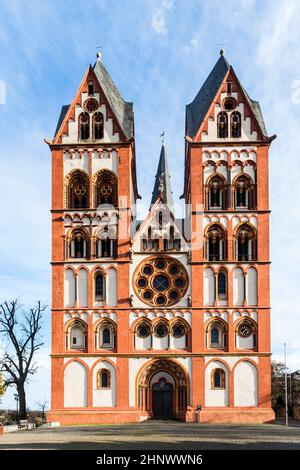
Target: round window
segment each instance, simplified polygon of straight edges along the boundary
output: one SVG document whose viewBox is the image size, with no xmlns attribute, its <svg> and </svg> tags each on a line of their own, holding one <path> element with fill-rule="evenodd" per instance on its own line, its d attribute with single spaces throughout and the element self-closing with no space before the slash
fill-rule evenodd
<svg viewBox="0 0 300 470">
<path fill-rule="evenodd" d="M 158 324 L 155 329 L 155 334 L 156 336 L 161 338 L 166 336 L 168 332 L 167 329 L 167 327 L 163 324 Z"/>
<path fill-rule="evenodd" d="M 138 287 L 143 288 L 145 288 L 147 285 L 147 279 L 142 277 L 138 279 L 137 282 Z"/>
<path fill-rule="evenodd" d="M 182 324 L 180 323 L 178 323 L 174 325 L 172 331 L 173 335 L 175 338 L 179 338 L 183 336 L 185 334 L 185 330 Z"/>
<path fill-rule="evenodd" d="M 185 268 L 178 260 L 168 256 L 153 257 L 148 258 L 137 267 L 133 276 L 133 286 L 136 294 L 143 302 L 153 306 L 162 307 L 173 305 L 180 301 L 186 293 L 188 286 L 188 275 Z"/>
<path fill-rule="evenodd" d="M 169 269 L 169 271 L 171 275 L 175 275 L 178 274 L 178 266 L 176 265 L 171 265 Z"/>
<path fill-rule="evenodd" d="M 153 288 L 159 292 L 164 291 L 169 288 L 169 281 L 168 277 L 162 274 L 158 274 L 160 275 L 156 275 L 153 280 Z"/>
<path fill-rule="evenodd" d="M 137 333 L 141 338 L 145 338 L 149 336 L 150 334 L 150 328 L 148 324 L 144 323 L 143 323 L 139 325 L 137 329 Z"/>
<path fill-rule="evenodd" d="M 223 107 L 226 111 L 230 111 L 234 110 L 237 107 L 237 103 L 235 99 L 231 97 L 227 97 L 229 98 L 225 98 L 225 100 L 223 102 Z"/>
</svg>

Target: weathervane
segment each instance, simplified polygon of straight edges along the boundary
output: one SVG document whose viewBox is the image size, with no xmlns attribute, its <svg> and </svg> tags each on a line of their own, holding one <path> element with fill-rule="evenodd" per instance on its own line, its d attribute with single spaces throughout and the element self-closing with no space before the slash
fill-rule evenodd
<svg viewBox="0 0 300 470">
<path fill-rule="evenodd" d="M 102 46 L 96 46 L 97 52 L 97 61 L 101 62 L 102 58 Z"/>
<path fill-rule="evenodd" d="M 161 138 L 162 136 L 162 145 L 164 145 L 165 141 L 164 137 L 165 135 L 165 131 L 163 131 L 160 136 Z"/>
</svg>

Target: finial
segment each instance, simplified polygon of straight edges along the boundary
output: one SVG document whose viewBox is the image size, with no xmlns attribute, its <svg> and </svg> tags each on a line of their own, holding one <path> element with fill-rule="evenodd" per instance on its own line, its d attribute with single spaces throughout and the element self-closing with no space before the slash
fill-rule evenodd
<svg viewBox="0 0 300 470">
<path fill-rule="evenodd" d="M 102 52 L 100 47 L 97 52 L 97 62 L 101 62 L 102 60 Z"/>
<path fill-rule="evenodd" d="M 164 130 L 160 136 L 161 138 L 162 136 L 162 145 L 166 144 L 165 143 L 165 139 L 164 138 L 165 134 Z"/>
<path fill-rule="evenodd" d="M 223 47 L 220 51 L 220 55 L 223 56 L 225 52 L 225 51 Z"/>
</svg>

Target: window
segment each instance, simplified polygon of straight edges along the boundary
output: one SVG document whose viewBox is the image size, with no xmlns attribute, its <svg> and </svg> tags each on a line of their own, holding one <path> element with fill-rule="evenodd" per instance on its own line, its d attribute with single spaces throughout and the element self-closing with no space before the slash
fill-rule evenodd
<svg viewBox="0 0 300 470">
<path fill-rule="evenodd" d="M 228 117 L 227 113 L 223 111 L 218 114 L 217 122 L 218 130 L 218 138 L 227 138 L 228 136 Z"/>
<path fill-rule="evenodd" d="M 227 238 L 225 230 L 221 226 L 217 224 L 213 224 L 209 229 L 206 235 L 206 258 L 210 261 L 221 261 L 227 259 Z"/>
<path fill-rule="evenodd" d="M 147 338 L 150 334 L 150 327 L 147 323 L 143 322 L 139 324 L 136 331 L 137 331 L 137 335 L 142 338 Z"/>
<path fill-rule="evenodd" d="M 96 330 L 95 343 L 96 348 L 113 349 L 115 346 L 115 342 L 116 328 L 115 324 L 111 321 L 110 320 L 101 321 Z"/>
<path fill-rule="evenodd" d="M 106 344 L 111 344 L 111 332 L 109 328 L 104 328 L 102 333 L 103 345 Z"/>
<path fill-rule="evenodd" d="M 86 327 L 80 322 L 76 321 L 72 323 L 67 332 L 66 339 L 66 348 L 69 349 L 81 349 L 81 350 L 86 348 Z"/>
<path fill-rule="evenodd" d="M 68 175 L 66 179 L 66 207 L 70 209 L 79 209 L 88 208 L 89 204 L 89 180 L 88 175 L 84 172 L 80 170 L 75 170 Z"/>
<path fill-rule="evenodd" d="M 209 181 L 208 186 L 208 209 L 220 209 L 224 210 L 227 208 L 226 199 L 226 185 L 224 179 L 217 175 L 212 177 Z"/>
<path fill-rule="evenodd" d="M 231 94 L 232 92 L 232 82 L 227 82 L 227 94 Z"/>
<path fill-rule="evenodd" d="M 102 170 L 95 175 L 94 184 L 94 203 L 95 207 L 104 204 L 108 204 L 117 207 L 117 179 L 115 175 L 111 171 L 107 170 Z"/>
<path fill-rule="evenodd" d="M 217 278 L 217 289 L 218 299 L 224 300 L 227 299 L 227 275 L 226 271 L 222 270 L 221 269 L 218 273 Z"/>
<path fill-rule="evenodd" d="M 172 328 L 172 333 L 175 338 L 180 338 L 184 336 L 185 334 L 185 330 L 184 326 L 181 322 L 177 322 Z"/>
<path fill-rule="evenodd" d="M 255 194 L 255 187 L 252 181 L 248 175 L 243 174 L 236 178 L 234 182 L 235 202 L 235 209 L 255 209 L 255 204 L 256 206 L 255 199 L 256 199 Z"/>
<path fill-rule="evenodd" d="M 233 111 L 230 118 L 231 124 L 231 137 L 236 138 L 240 138 L 241 136 L 241 114 L 237 111 Z"/>
<path fill-rule="evenodd" d="M 249 261 L 256 260 L 257 255 L 256 252 L 257 251 L 256 234 L 254 228 L 247 224 L 243 224 L 243 225 L 239 227 L 235 235 L 236 239 L 236 257 L 238 261 Z"/>
<path fill-rule="evenodd" d="M 157 324 L 154 330 L 155 337 L 156 336 L 160 338 L 162 338 L 164 337 L 168 334 L 168 330 L 165 324 L 164 323 L 160 323 L 158 324 Z"/>
<path fill-rule="evenodd" d="M 225 372 L 221 369 L 216 369 L 212 371 L 212 389 L 225 389 Z"/>
<path fill-rule="evenodd" d="M 68 254 L 67 254 L 69 258 L 87 258 L 89 255 L 89 245 L 87 236 L 84 231 L 76 230 L 71 233 L 68 244 Z"/>
<path fill-rule="evenodd" d="M 95 300 L 98 301 L 103 301 L 104 299 L 104 278 L 103 274 L 99 273 L 97 273 L 95 277 Z"/>
<path fill-rule="evenodd" d="M 218 320 L 213 320 L 215 321 L 210 322 L 207 329 L 207 345 L 210 349 L 211 348 L 223 349 L 227 347 L 227 330 L 225 325 L 224 323 Z"/>
<path fill-rule="evenodd" d="M 99 112 L 96 112 L 93 116 L 93 136 L 95 140 L 100 139 L 102 139 L 104 134 L 103 119 L 103 114 Z"/>
<path fill-rule="evenodd" d="M 93 81 L 89 81 L 88 84 L 88 94 L 90 95 L 94 95 L 94 85 Z"/>
<path fill-rule="evenodd" d="M 86 112 L 84 112 L 79 115 L 79 139 L 81 140 L 85 140 L 89 139 L 90 135 L 90 118 L 88 113 Z"/>
<path fill-rule="evenodd" d="M 104 234 L 103 236 L 102 234 L 103 238 L 98 241 L 97 257 L 100 258 L 108 258 L 115 257 L 116 241 L 117 240 L 114 240 L 110 239 L 108 235 L 104 238 Z"/>
<path fill-rule="evenodd" d="M 219 329 L 215 328 L 212 328 L 211 331 L 211 345 L 216 344 L 218 345 L 219 343 Z"/>
<path fill-rule="evenodd" d="M 97 379 L 97 388 L 100 389 L 110 389 L 111 385 L 110 382 L 111 382 L 111 378 L 110 371 L 106 369 L 102 369 L 102 370 L 98 372 Z"/>
</svg>

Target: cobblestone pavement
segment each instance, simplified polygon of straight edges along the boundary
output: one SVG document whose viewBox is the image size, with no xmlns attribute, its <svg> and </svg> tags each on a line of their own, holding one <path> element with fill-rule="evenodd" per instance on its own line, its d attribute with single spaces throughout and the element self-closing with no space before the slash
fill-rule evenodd
<svg viewBox="0 0 300 470">
<path fill-rule="evenodd" d="M 227 449 L 296 449 L 300 450 L 300 431 L 299 422 L 294 422 L 287 428 L 281 424 L 269 425 L 216 425 L 184 423 L 175 421 L 150 421 L 142 423 L 118 425 L 80 426 L 64 427 L 49 429 L 37 429 L 29 431 L 20 431 L 0 436 L 0 450 L 24 449 L 47 449 L 51 450 L 60 449 L 128 450 L 132 449 L 139 450 L 190 450 Z"/>
</svg>

